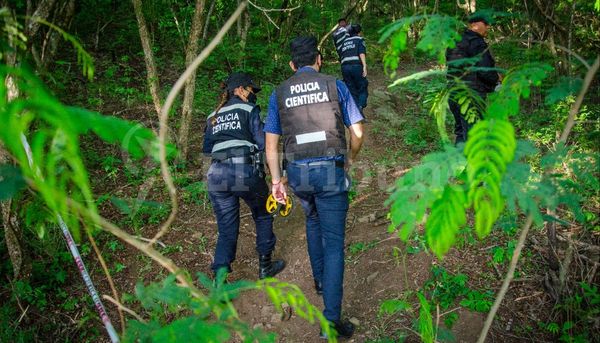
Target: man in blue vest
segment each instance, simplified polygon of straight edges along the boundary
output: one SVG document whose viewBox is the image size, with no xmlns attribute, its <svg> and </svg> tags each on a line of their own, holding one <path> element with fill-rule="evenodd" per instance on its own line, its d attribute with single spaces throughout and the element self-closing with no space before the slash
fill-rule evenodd
<svg viewBox="0 0 600 343">
<path fill-rule="evenodd" d="M 340 337 L 351 337 L 354 331 L 354 325 L 341 317 L 343 289 L 345 224 L 348 207 L 348 190 L 351 183 L 346 175 L 344 167 L 349 167 L 355 159 L 363 142 L 362 116 L 345 84 L 330 76 L 319 73 L 321 65 L 321 58 L 315 37 L 298 37 L 290 43 L 291 56 L 290 67 L 296 73 L 281 84 L 271 95 L 265 124 L 267 161 L 272 177 L 272 194 L 278 202 L 284 203 L 287 196 L 286 186 L 282 182 L 278 151 L 279 138 L 283 138 L 283 146 L 288 182 L 301 203 L 306 217 L 306 231 L 308 251 L 317 294 L 322 294 L 325 307 L 323 314 Z M 346 128 L 350 131 L 350 152 L 347 151 Z"/>
<path fill-rule="evenodd" d="M 348 35 L 342 42 L 339 50 L 341 67 L 343 78 L 345 83 L 348 87 L 357 105 L 361 111 L 367 106 L 368 90 L 367 69 L 366 56 L 366 48 L 363 37 L 361 37 L 361 26 L 353 23 L 347 31 Z"/>
<path fill-rule="evenodd" d="M 212 269 L 215 273 L 222 268 L 231 273 L 231 264 L 235 259 L 240 220 L 239 213 L 239 198 L 243 199 L 250 209 L 256 226 L 256 247 L 259 257 L 259 279 L 274 276 L 284 269 L 286 263 L 281 260 L 272 260 L 272 254 L 276 241 L 272 228 L 273 218 L 266 210 L 266 201 L 270 192 L 265 180 L 263 160 L 259 158 L 264 150 L 264 138 L 263 125 L 259 115 L 260 109 L 256 104 L 256 93 L 260 91 L 247 73 L 232 73 L 222 86 L 221 100 L 215 111 L 208 116 L 204 139 L 203 152 L 212 157 L 212 163 L 207 174 L 209 196 L 217 220 L 218 236 Z"/>
</svg>

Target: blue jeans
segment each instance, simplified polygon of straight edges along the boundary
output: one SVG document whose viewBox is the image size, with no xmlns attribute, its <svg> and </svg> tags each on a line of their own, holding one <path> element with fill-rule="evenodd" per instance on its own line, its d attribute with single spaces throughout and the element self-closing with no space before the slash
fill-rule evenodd
<svg viewBox="0 0 600 343">
<path fill-rule="evenodd" d="M 325 307 L 323 314 L 328 320 L 335 321 L 340 320 L 343 291 L 344 256 L 345 225 L 348 208 L 348 195 L 349 181 L 346 177 L 344 169 L 335 166 L 332 160 L 328 165 L 312 165 L 291 163 L 287 167 L 289 184 L 300 201 L 306 216 L 306 230 L 308 251 L 314 279 L 322 282 L 323 290 L 323 298 Z"/>
<path fill-rule="evenodd" d="M 362 64 L 343 64 L 341 68 L 344 82 L 347 86 L 356 104 L 361 110 L 367 106 L 368 90 L 368 82 L 367 78 L 362 76 L 363 70 Z"/>
<path fill-rule="evenodd" d="M 266 201 L 269 194 L 269 189 L 264 179 L 252 165 L 244 164 L 213 163 L 210 167 L 207 175 L 209 196 L 217 220 L 218 236 L 212 270 L 216 271 L 223 267 L 231 271 L 231 264 L 235 259 L 240 220 L 239 213 L 239 198 L 243 199 L 250 209 L 256 226 L 256 250 L 261 255 L 266 255 L 272 252 L 277 241 L 272 229 L 273 217 L 266 210 Z"/>
</svg>

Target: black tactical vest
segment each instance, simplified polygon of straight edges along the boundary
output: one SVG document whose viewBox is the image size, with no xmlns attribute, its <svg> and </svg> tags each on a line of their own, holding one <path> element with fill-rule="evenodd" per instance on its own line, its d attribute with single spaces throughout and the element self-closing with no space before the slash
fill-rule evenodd
<svg viewBox="0 0 600 343">
<path fill-rule="evenodd" d="M 214 159 L 221 160 L 229 157 L 238 156 L 247 156 L 257 147 L 250 129 L 250 113 L 256 105 L 245 103 L 235 103 L 227 102 L 217 113 L 213 112 L 207 117 L 207 133 L 214 145 L 211 154 Z"/>
<path fill-rule="evenodd" d="M 359 44 L 363 44 L 363 38 L 359 36 L 354 36 L 352 37 L 347 37 L 343 42 L 339 51 L 341 64 L 362 64 L 360 60 L 358 50 L 359 52 Z"/>
<path fill-rule="evenodd" d="M 336 81 L 334 77 L 314 72 L 300 72 L 283 82 L 276 91 L 282 131 L 283 135 L 284 151 L 288 161 L 300 160 L 310 158 L 344 155 L 346 151 L 345 129 L 339 104 Z"/>
<path fill-rule="evenodd" d="M 349 36 L 346 27 L 339 27 L 332 35 L 335 47 L 339 57 L 340 57 L 341 60 L 341 50 L 344 40 Z"/>
</svg>

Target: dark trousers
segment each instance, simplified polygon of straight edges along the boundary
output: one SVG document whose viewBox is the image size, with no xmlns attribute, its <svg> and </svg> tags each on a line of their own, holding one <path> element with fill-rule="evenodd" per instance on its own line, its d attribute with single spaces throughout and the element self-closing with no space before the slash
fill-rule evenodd
<svg viewBox="0 0 600 343">
<path fill-rule="evenodd" d="M 320 165 L 300 164 L 290 163 L 287 168 L 289 184 L 300 201 L 306 217 L 306 231 L 308 252 L 314 279 L 322 282 L 323 290 L 323 299 L 325 307 L 323 314 L 330 321 L 340 320 L 343 291 L 345 225 L 348 208 L 348 188 L 350 183 L 342 167 L 336 167 L 332 160 L 330 164 Z"/>
<path fill-rule="evenodd" d="M 367 78 L 362 76 L 363 70 L 362 64 L 342 64 L 342 67 L 341 67 L 343 79 L 349 90 L 356 104 L 361 110 L 367 106 L 368 90 L 368 82 Z"/>
<path fill-rule="evenodd" d="M 218 232 L 218 237 L 212 269 L 216 272 L 220 268 L 224 267 L 231 271 L 231 264 L 235 259 L 240 220 L 239 213 L 239 198 L 243 199 L 250 209 L 256 226 L 256 249 L 259 255 L 266 255 L 272 252 L 277 241 L 272 229 L 273 217 L 266 210 L 266 201 L 269 194 L 269 189 L 264 179 L 253 166 L 246 164 L 213 163 L 210 167 L 207 175 L 209 196 L 217 220 Z"/>
<path fill-rule="evenodd" d="M 475 121 L 471 123 L 469 123 L 461 112 L 461 106 L 456 102 L 454 98 L 454 94 L 451 94 L 448 103 L 455 120 L 454 132 L 455 134 L 455 144 L 463 143 L 467 141 L 468 137 L 468 132 L 478 120 L 482 119 L 484 117 L 482 115 L 483 109 L 476 107 L 477 115 Z M 487 95 L 486 93 L 477 93 L 484 101 Z"/>
</svg>

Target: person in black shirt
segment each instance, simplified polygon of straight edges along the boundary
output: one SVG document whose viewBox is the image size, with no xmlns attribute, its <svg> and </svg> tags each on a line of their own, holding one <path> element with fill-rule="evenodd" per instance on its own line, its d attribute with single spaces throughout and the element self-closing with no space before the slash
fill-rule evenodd
<svg viewBox="0 0 600 343">
<path fill-rule="evenodd" d="M 478 13 L 474 13 L 469 19 L 469 26 L 463 33 L 461 41 L 457 43 L 456 47 L 447 49 L 446 54 L 448 69 L 449 86 L 453 87 L 457 78 L 463 81 L 483 99 L 485 100 L 488 94 L 493 92 L 500 79 L 499 74 L 494 70 L 469 70 L 473 67 L 467 65 L 465 59 L 476 57 L 478 61 L 472 66 L 476 68 L 495 68 L 495 62 L 484 39 L 487 35 L 489 28 L 492 23 L 492 19 L 485 15 Z M 455 119 L 455 124 L 456 144 L 467 141 L 468 132 L 474 123 L 468 123 L 461 111 L 461 106 L 457 103 L 456 92 L 452 92 L 449 101 L 449 107 Z M 479 119 L 483 118 L 481 114 L 483 109 L 476 107 Z"/>
</svg>

